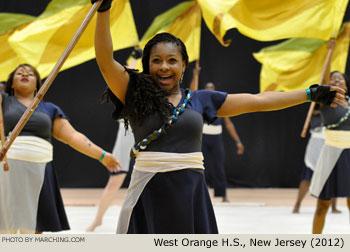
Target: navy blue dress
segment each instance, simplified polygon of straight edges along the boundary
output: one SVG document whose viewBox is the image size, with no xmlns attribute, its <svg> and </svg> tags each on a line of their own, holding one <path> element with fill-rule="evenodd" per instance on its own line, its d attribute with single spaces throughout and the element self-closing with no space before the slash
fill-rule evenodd
<svg viewBox="0 0 350 252">
<path fill-rule="evenodd" d="M 205 174 L 207 183 L 211 185 L 214 189 L 214 196 L 221 197 L 226 196 L 226 176 L 224 166 L 224 150 L 223 143 L 222 134 L 212 135 L 203 133 L 202 150 L 204 158 Z M 217 118 L 211 125 L 222 125 L 222 118 Z"/>
<path fill-rule="evenodd" d="M 141 194 L 133 210 L 129 224 L 128 233 L 218 233 L 215 216 L 205 180 L 204 174 L 203 170 L 193 169 L 185 169 L 171 172 L 158 173 L 150 180 Z M 167 129 L 166 133 L 148 145 L 147 151 L 161 152 L 182 153 L 200 152 L 202 144 L 202 130 L 204 122 L 212 123 L 216 118 L 217 111 L 226 99 L 227 94 L 222 92 L 200 90 L 193 93 L 192 99 L 183 113 L 179 116 L 178 120 Z M 144 119 L 142 124 L 130 122 L 135 138 L 135 142 L 138 142 L 146 136 L 161 127 L 162 121 L 158 115 L 153 115 Z M 185 95 L 182 89 L 182 98 L 180 103 L 182 103 Z"/>
<path fill-rule="evenodd" d="M 38 206 L 36 231 L 58 231 L 70 229 L 64 208 L 57 176 L 51 162 L 46 165 L 43 185 L 40 193 Z M 52 133 L 52 126 L 55 118 L 59 117 L 67 119 L 67 117 L 59 107 L 49 102 L 40 102 L 35 111 L 29 119 L 19 135 L 24 136 L 37 136 L 51 143 Z M 1 93 L 3 100 L 3 110 L 5 134 L 8 135 L 13 129 L 27 108 L 13 96 L 9 96 L 5 93 Z"/>
<path fill-rule="evenodd" d="M 56 171 L 53 167 L 51 162 L 46 165 L 45 171 L 45 175 L 43 185 L 40 193 L 37 217 L 37 222 L 36 231 L 42 232 L 46 231 L 51 232 L 56 232 L 70 229 L 63 202 L 60 190 L 60 187 L 58 177 Z M 38 105 L 37 110 L 47 114 L 51 118 L 52 122 L 57 117 L 68 119 L 61 109 L 57 106 L 51 103 L 47 102 L 42 102 Z"/>
</svg>

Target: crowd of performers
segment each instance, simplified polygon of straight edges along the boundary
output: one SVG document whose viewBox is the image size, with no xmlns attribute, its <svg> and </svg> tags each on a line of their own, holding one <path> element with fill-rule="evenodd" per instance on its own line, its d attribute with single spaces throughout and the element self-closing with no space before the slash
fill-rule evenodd
<svg viewBox="0 0 350 252">
<path fill-rule="evenodd" d="M 225 118 L 252 112 L 278 110 L 311 101 L 321 104 L 321 114 L 325 131 L 325 142 L 316 163 L 311 183 L 311 193 L 318 198 L 314 221 L 313 233 L 322 232 L 324 219 L 332 197 L 350 197 L 350 184 L 343 181 L 350 172 L 346 166 L 350 161 L 348 152 L 350 139 L 348 134 L 350 127 L 348 101 L 344 94 L 349 90 L 349 84 L 342 73 L 335 72 L 330 75 L 330 85 L 313 85 L 308 89 L 285 92 L 266 92 L 258 94 L 229 94 L 225 92 L 215 91 L 213 87 L 195 91 L 179 88 L 188 62 L 188 55 L 184 43 L 178 38 L 168 33 L 161 33 L 154 36 L 143 49 L 142 61 L 143 73 L 125 67 L 114 59 L 109 23 L 111 0 L 104 0 L 98 11 L 95 34 L 95 49 L 97 62 L 108 87 L 103 96 L 116 106 L 112 118 L 121 120 L 118 135 L 127 131 L 131 150 L 131 156 L 135 161 L 127 194 L 119 215 L 116 233 L 205 233 L 214 234 L 218 232 L 215 215 L 205 179 L 204 165 L 211 165 L 203 157 L 213 143 L 202 145 L 203 124 L 215 124 L 208 132 L 220 133 L 216 118 Z M 115 156 L 92 143 L 87 137 L 74 129 L 61 109 L 50 102 L 41 102 L 7 153 L 8 171 L 0 170 L 0 233 L 29 233 L 69 229 L 52 163 L 52 136 L 82 153 L 100 161 L 111 173 L 109 183 L 114 183 L 113 190 L 119 188 L 125 176 L 125 168 L 129 166 L 127 156 L 116 142 Z M 11 73 L 6 84 L 5 92 L 1 93 L 5 132 L 8 136 L 26 109 L 32 102 L 41 84 L 41 79 L 36 69 L 29 64 L 21 64 Z M 110 202 L 107 194 L 105 202 L 101 201 L 100 212 L 88 230 L 92 231 L 101 223 L 102 217 Z M 226 185 L 217 185 L 214 178 L 215 193 L 225 200 Z M 238 145 L 242 143 L 232 134 Z M 223 179 L 225 174 L 218 174 Z"/>
</svg>

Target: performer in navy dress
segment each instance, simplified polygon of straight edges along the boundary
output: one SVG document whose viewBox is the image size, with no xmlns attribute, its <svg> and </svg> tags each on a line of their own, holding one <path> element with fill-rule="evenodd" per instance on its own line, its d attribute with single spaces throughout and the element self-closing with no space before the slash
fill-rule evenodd
<svg viewBox="0 0 350 252">
<path fill-rule="evenodd" d="M 203 156 L 201 152 L 203 123 L 213 123 L 216 117 L 228 117 L 249 112 L 275 110 L 303 103 L 309 100 L 325 103 L 336 101 L 343 103 L 343 89 L 335 87 L 315 86 L 309 89 L 286 92 L 265 92 L 257 95 L 247 94 L 229 94 L 216 91 L 200 90 L 192 93 L 179 88 L 188 60 L 188 56 L 185 45 L 181 40 L 168 33 L 157 34 L 148 42 L 143 50 L 142 64 L 143 68 L 142 74 L 126 68 L 113 59 L 113 50 L 109 24 L 111 0 L 104 0 L 98 11 L 95 35 L 95 49 L 97 62 L 108 85 L 106 93 L 116 106 L 116 110 L 113 114 L 114 118 L 122 117 L 132 128 L 136 144 L 133 149 L 132 154 L 136 159 L 127 195 L 119 216 L 117 233 L 217 233 L 218 230 L 214 213 L 204 176 Z"/>
<path fill-rule="evenodd" d="M 62 204 L 58 211 L 55 204 L 51 204 L 59 191 L 58 184 L 51 184 L 55 180 L 51 173 L 45 173 L 46 167 L 52 171 L 51 161 L 53 148 L 51 142 L 52 136 L 81 152 L 93 158 L 98 159 L 111 171 L 119 171 L 119 164 L 113 156 L 94 144 L 82 134 L 78 132 L 72 127 L 59 107 L 49 102 L 40 102 L 36 109 L 12 144 L 7 153 L 9 171 L 0 169 L 0 233 L 34 233 L 37 227 L 38 204 L 39 197 L 44 181 L 45 174 L 48 181 L 48 188 L 46 188 L 44 197 L 50 199 L 41 203 L 41 207 L 46 206 L 48 213 L 44 212 L 45 216 L 38 217 L 49 227 L 49 231 L 59 231 L 63 228 L 69 228 Z M 5 93 L 1 93 L 4 122 L 5 135 L 9 135 L 27 108 L 32 104 L 35 94 L 42 84 L 38 71 L 33 66 L 26 64 L 21 64 L 10 74 L 7 83 Z"/>
<path fill-rule="evenodd" d="M 227 182 L 224 164 L 224 148 L 222 132 L 223 132 L 222 125 L 224 123 L 228 132 L 236 144 L 238 156 L 244 154 L 244 147 L 236 130 L 234 125 L 228 117 L 215 119 L 210 125 L 205 123 L 203 127 L 202 146 L 202 150 L 204 158 L 205 174 L 206 182 L 214 188 L 214 197 L 222 197 L 222 202 L 229 202 L 229 199 L 226 193 Z M 200 70 L 199 61 L 196 61 L 196 65 L 193 71 L 193 77 L 190 86 L 192 92 L 198 90 L 199 82 L 199 74 Z M 215 90 L 215 85 L 209 81 L 205 86 L 204 90 Z"/>
<path fill-rule="evenodd" d="M 343 106 L 338 106 L 334 108 L 329 106 L 321 106 L 321 115 L 325 131 L 326 142 L 321 151 L 311 182 L 310 190 L 312 195 L 318 198 L 317 202 L 317 206 L 314 217 L 313 228 L 313 233 L 316 234 L 322 233 L 326 216 L 331 200 L 332 199 L 338 197 L 346 197 L 349 210 L 350 211 L 350 138 L 350 116 L 349 97 L 347 97 L 347 103 Z M 343 87 L 349 95 L 349 80 L 345 75 L 337 71 L 330 73 L 330 80 L 329 85 Z"/>
<path fill-rule="evenodd" d="M 305 196 L 309 190 L 311 179 L 318 159 L 323 146 L 325 143 L 325 138 L 323 129 L 322 124 L 322 120 L 320 112 L 320 109 L 318 105 L 316 105 L 311 118 L 310 123 L 310 137 L 306 148 L 304 160 L 304 166 L 302 170 L 301 177 L 301 181 L 299 185 L 297 199 L 294 205 L 293 209 L 293 213 L 299 213 L 300 206 Z M 337 209 L 336 204 L 336 198 L 331 198 L 332 213 L 341 213 L 341 211 Z"/>
</svg>

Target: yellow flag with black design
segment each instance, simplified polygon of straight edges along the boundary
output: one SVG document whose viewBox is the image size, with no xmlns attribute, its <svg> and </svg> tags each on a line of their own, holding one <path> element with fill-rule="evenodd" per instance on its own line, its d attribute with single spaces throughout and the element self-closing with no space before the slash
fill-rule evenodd
<svg viewBox="0 0 350 252">
<path fill-rule="evenodd" d="M 293 38 L 276 45 L 264 48 L 257 53 L 252 54 L 262 65 L 260 76 L 260 91 L 289 91 L 299 89 L 308 88 L 310 84 L 318 83 L 320 78 L 325 60 L 328 52 L 327 45 L 327 41 L 317 39 L 303 38 Z M 331 71 L 337 70 L 341 72 L 345 72 L 350 40 L 350 23 L 346 22 L 336 39 L 336 46 L 331 63 Z"/>
<path fill-rule="evenodd" d="M 224 40 L 224 37 L 227 31 L 231 29 L 236 27 L 233 19 L 225 18 L 224 20 L 224 14 L 228 12 L 239 0 L 197 0 L 198 4 L 200 5 L 204 21 L 209 29 L 223 46 L 228 46 L 231 41 L 229 40 Z"/>
</svg>

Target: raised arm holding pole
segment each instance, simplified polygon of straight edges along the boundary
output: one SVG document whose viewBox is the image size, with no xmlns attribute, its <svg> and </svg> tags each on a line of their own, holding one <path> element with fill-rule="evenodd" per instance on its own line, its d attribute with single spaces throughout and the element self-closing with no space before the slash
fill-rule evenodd
<svg viewBox="0 0 350 252">
<path fill-rule="evenodd" d="M 94 3 L 80 26 L 65 50 L 49 75 L 35 97 L 31 105 L 27 108 L 25 112 L 22 116 L 13 130 L 11 134 L 3 145 L 0 151 L 0 161 L 2 161 L 8 150 L 15 139 L 19 134 L 30 117 L 46 93 L 48 89 L 71 52 L 86 28 L 89 23 L 100 6 L 103 0 L 101 0 Z"/>
<path fill-rule="evenodd" d="M 0 94 L 0 134 L 1 142 L 1 146 L 3 146 L 5 142 L 4 123 L 3 122 L 2 105 L 2 97 Z M 8 171 L 9 169 L 7 159 L 5 155 L 3 159 L 4 167 L 3 165 L 4 171 Z"/>
</svg>

